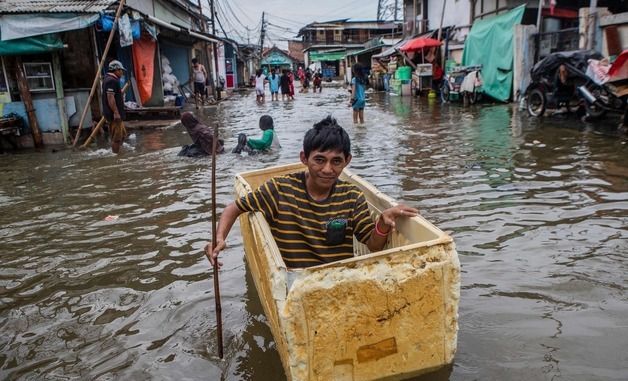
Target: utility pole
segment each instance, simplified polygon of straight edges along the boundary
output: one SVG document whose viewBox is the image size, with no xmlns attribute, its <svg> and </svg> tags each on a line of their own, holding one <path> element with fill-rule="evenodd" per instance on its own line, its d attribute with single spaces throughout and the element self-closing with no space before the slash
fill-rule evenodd
<svg viewBox="0 0 628 381">
<path fill-rule="evenodd" d="M 260 57 L 262 56 L 263 50 L 265 34 L 265 12 L 263 12 L 262 15 L 261 29 L 260 36 Z"/>
<path fill-rule="evenodd" d="M 417 14 L 418 16 L 417 7 L 417 0 L 414 0 L 413 3 L 413 11 L 412 28 L 412 32 L 411 36 L 413 36 L 417 33 L 418 29 L 417 24 L 416 26 L 417 20 Z"/>
<path fill-rule="evenodd" d="M 376 16 L 377 21 L 381 21 L 381 6 L 382 0 L 380 0 L 378 1 L 377 12 L 377 18 Z"/>
<path fill-rule="evenodd" d="M 590 8 L 588 18 L 588 35 L 587 48 L 593 50 L 595 49 L 595 43 L 596 43 L 595 39 L 596 33 L 596 22 L 597 4 L 597 0 L 590 0 Z"/>
</svg>

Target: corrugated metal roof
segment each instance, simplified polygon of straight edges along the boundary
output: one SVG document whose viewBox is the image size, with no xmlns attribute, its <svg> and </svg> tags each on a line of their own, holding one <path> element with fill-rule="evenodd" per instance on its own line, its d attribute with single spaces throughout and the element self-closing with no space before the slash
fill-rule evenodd
<svg viewBox="0 0 628 381">
<path fill-rule="evenodd" d="M 96 13 L 106 9 L 118 0 L 0 0 L 0 14 L 13 13 Z"/>
</svg>

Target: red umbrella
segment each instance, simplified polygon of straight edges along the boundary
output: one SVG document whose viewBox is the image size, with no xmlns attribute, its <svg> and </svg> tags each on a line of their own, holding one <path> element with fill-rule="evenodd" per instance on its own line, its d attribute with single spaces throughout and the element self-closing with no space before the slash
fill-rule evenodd
<svg viewBox="0 0 628 381">
<path fill-rule="evenodd" d="M 420 50 L 426 48 L 437 47 L 442 45 L 442 42 L 436 39 L 430 38 L 416 38 L 409 41 L 400 48 L 400 50 L 405 52 L 410 51 L 415 51 Z"/>
</svg>

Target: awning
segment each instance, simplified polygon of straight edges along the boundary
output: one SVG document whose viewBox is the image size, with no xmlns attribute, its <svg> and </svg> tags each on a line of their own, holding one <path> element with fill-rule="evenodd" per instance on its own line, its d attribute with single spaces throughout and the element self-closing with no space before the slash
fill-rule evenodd
<svg viewBox="0 0 628 381">
<path fill-rule="evenodd" d="M 386 46 L 382 44 L 383 45 L 379 45 L 368 48 L 353 52 L 347 53 L 347 56 L 355 56 L 360 55 L 373 51 L 384 48 Z"/>
<path fill-rule="evenodd" d="M 176 32 L 181 32 L 186 33 L 191 36 L 197 39 L 205 41 L 210 42 L 218 43 L 222 41 L 216 37 L 199 32 L 195 32 L 188 29 L 177 26 L 157 18 L 153 16 L 147 15 L 146 18 L 151 22 L 159 26 L 172 30 Z"/>
<path fill-rule="evenodd" d="M 56 34 L 48 34 L 48 35 L 44 35 L 19 39 L 15 39 L 8 41 L 0 41 L 0 56 L 9 55 L 36 54 L 48 52 L 64 48 L 63 42 Z"/>
<path fill-rule="evenodd" d="M 324 61 L 336 61 L 344 59 L 346 55 L 346 51 L 337 51 L 333 52 L 309 52 L 309 59 L 311 62 Z"/>
<path fill-rule="evenodd" d="M 2 41 L 10 40 L 53 33 L 86 28 L 95 23 L 99 17 L 98 13 L 90 14 L 61 13 L 63 14 L 6 14 L 0 16 L 0 36 Z"/>
</svg>

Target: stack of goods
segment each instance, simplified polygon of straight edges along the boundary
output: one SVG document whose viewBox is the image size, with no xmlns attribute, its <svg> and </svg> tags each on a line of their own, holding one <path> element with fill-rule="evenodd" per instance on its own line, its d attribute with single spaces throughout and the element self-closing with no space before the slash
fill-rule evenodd
<svg viewBox="0 0 628 381">
<path fill-rule="evenodd" d="M 179 90 L 179 82 L 176 76 L 172 72 L 172 67 L 170 66 L 170 62 L 168 58 L 162 55 L 161 57 L 162 69 L 162 77 L 164 94 L 168 97 L 176 98 L 176 95 L 180 93 Z"/>
</svg>

